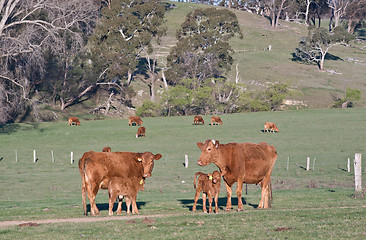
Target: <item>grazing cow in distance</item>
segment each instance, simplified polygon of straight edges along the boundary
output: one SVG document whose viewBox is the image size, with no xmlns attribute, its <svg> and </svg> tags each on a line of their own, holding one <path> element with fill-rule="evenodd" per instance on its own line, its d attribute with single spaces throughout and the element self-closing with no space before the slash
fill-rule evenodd
<svg viewBox="0 0 366 240">
<path fill-rule="evenodd" d="M 105 146 L 102 150 L 102 152 L 111 152 L 111 149 L 108 145 L 106 148 Z"/>
<path fill-rule="evenodd" d="M 122 214 L 122 202 L 124 197 L 126 198 L 127 214 L 131 214 L 130 207 L 132 203 L 132 214 L 139 214 L 136 202 L 136 199 L 138 191 L 144 191 L 144 178 L 135 178 L 137 177 L 130 178 L 116 177 L 112 177 L 108 183 L 109 203 L 109 215 L 112 216 L 113 214 L 113 206 L 116 199 L 118 196 L 119 202 L 118 201 L 117 215 Z"/>
<path fill-rule="evenodd" d="M 198 125 L 199 121 L 202 125 L 204 125 L 204 121 L 202 117 L 200 116 L 195 116 L 194 119 L 194 123 L 192 124 L 197 125 Z"/>
<path fill-rule="evenodd" d="M 95 203 L 95 198 L 99 189 L 107 189 L 109 181 L 112 177 L 137 178 L 145 178 L 150 177 L 154 166 L 154 160 L 159 160 L 162 156 L 160 153 L 155 155 L 150 152 L 139 153 L 127 152 L 96 152 L 90 151 L 83 154 L 83 155 L 79 160 L 79 170 L 82 181 L 82 201 L 85 215 L 87 215 L 86 200 L 86 192 L 90 201 L 90 208 L 92 216 L 99 215 L 99 211 Z"/>
<path fill-rule="evenodd" d="M 136 135 L 136 138 L 141 137 L 146 137 L 146 132 L 145 127 L 139 127 Z"/>
<path fill-rule="evenodd" d="M 78 118 L 76 117 L 69 117 L 68 119 L 68 123 L 70 126 L 75 125 L 80 126 L 80 122 Z"/>
<path fill-rule="evenodd" d="M 192 210 L 193 212 L 196 211 L 196 204 L 198 200 L 201 191 L 202 193 L 203 208 L 203 212 L 207 213 L 206 204 L 206 196 L 208 197 L 209 203 L 209 213 L 212 213 L 212 197 L 214 197 L 215 203 L 215 213 L 218 213 L 218 198 L 220 190 L 221 178 L 221 173 L 218 171 L 214 171 L 213 173 L 205 174 L 201 172 L 197 172 L 195 175 L 194 184 L 194 188 L 196 189 L 196 193 L 194 199 L 194 204 Z M 198 175 L 198 179 L 197 188 L 196 185 L 196 181 Z"/>
<path fill-rule="evenodd" d="M 236 193 L 238 200 L 238 211 L 243 211 L 242 194 L 242 189 L 243 183 L 252 184 L 256 184 L 260 183 L 262 189 L 261 194 L 261 199 L 258 208 L 269 208 L 271 203 L 272 195 L 271 180 L 271 176 L 275 162 L 277 158 L 277 152 L 274 146 L 262 142 L 258 144 L 252 143 L 236 143 L 220 144 L 219 141 L 211 140 L 207 140 L 203 143 L 198 141 L 196 145 L 200 148 L 201 152 L 198 162 L 198 166 L 204 166 L 213 163 L 219 168 L 224 179 L 227 191 L 227 198 L 226 211 L 231 211 L 231 205 L 232 185 L 237 181 L 237 188 Z"/>
<path fill-rule="evenodd" d="M 269 122 L 265 122 L 264 127 L 264 131 L 262 132 L 269 132 L 267 131 L 271 132 L 275 132 L 275 131 L 279 132 L 279 130 L 275 123 Z"/>
<path fill-rule="evenodd" d="M 135 124 L 139 126 L 142 125 L 143 123 L 143 122 L 140 117 L 136 116 L 129 116 L 129 126 L 132 126 L 133 123 L 137 123 Z"/>
<path fill-rule="evenodd" d="M 223 123 L 220 117 L 216 116 L 215 117 L 211 117 L 211 125 L 216 125 L 221 124 L 222 126 Z"/>
</svg>

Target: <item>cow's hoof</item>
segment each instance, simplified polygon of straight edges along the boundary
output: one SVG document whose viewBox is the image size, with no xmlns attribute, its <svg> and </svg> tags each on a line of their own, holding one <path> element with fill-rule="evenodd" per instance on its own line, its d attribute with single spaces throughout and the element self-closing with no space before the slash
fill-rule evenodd
<svg viewBox="0 0 366 240">
<path fill-rule="evenodd" d="M 118 212 L 115 214 L 119 215 L 122 215 L 122 212 Z"/>
<path fill-rule="evenodd" d="M 226 207 L 225 212 L 230 212 L 232 210 L 227 208 Z"/>
<path fill-rule="evenodd" d="M 239 209 L 238 207 L 237 212 L 242 212 L 243 210 L 244 209 Z"/>
</svg>

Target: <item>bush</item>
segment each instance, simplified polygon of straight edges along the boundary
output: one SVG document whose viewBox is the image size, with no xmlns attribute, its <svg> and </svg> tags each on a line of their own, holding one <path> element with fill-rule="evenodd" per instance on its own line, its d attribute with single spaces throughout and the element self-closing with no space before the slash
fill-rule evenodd
<svg viewBox="0 0 366 240">
<path fill-rule="evenodd" d="M 136 113 L 136 115 L 143 117 L 157 117 L 162 115 L 162 110 L 161 105 L 150 101 L 147 101 L 143 102 L 142 106 L 138 107 Z"/>
</svg>

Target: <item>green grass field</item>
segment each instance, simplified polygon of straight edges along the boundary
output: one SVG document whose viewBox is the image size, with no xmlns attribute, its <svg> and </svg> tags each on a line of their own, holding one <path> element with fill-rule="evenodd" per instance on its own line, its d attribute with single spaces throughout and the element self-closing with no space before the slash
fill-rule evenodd
<svg viewBox="0 0 366 240">
<path fill-rule="evenodd" d="M 365 137 L 366 129 L 365 121 L 366 109 L 309 110 L 278 112 L 268 112 L 222 115 L 223 126 L 208 126 L 210 116 L 204 116 L 206 124 L 202 126 L 193 126 L 193 117 L 142 118 L 148 134 L 145 138 L 134 138 L 138 127 L 129 127 L 127 119 L 87 120 L 81 119 L 81 127 L 69 127 L 66 121 L 34 124 L 9 124 L 0 130 L 0 221 L 21 220 L 30 221 L 40 219 L 84 218 L 81 203 L 81 181 L 76 163 L 85 151 L 100 151 L 105 146 L 110 146 L 113 151 L 128 151 L 161 153 L 163 157 L 156 162 L 152 175 L 146 182 L 145 191 L 138 194 L 139 215 L 150 217 L 153 223 L 145 223 L 142 219 L 84 223 L 43 224 L 32 227 L 20 227 L 16 226 L 0 227 L 0 239 L 82 239 L 86 238 L 117 239 L 189 239 L 194 238 L 217 239 L 320 239 L 362 239 L 366 237 L 366 203 L 364 198 L 354 198 L 354 172 L 347 173 L 347 158 L 353 159 L 355 153 L 366 153 Z M 213 138 L 223 143 L 234 142 L 267 142 L 275 146 L 278 152 L 278 157 L 272 176 L 274 202 L 270 210 L 256 210 L 260 197 L 260 187 L 248 184 L 248 193 L 243 192 L 244 212 L 236 212 L 237 204 L 234 187 L 233 210 L 229 213 L 223 212 L 226 202 L 226 192 L 223 182 L 219 200 L 220 214 L 203 214 L 200 200 L 196 214 L 191 212 L 194 197 L 193 176 L 197 171 L 210 172 L 217 169 L 214 165 L 199 167 L 196 163 L 200 153 L 196 143 Z M 108 191 L 99 191 L 96 202 L 101 212 L 101 219 L 108 215 Z M 264 121 L 274 121 L 280 129 L 280 133 L 262 133 Z M 185 153 L 190 157 L 188 169 L 183 166 Z M 307 157 L 311 158 L 310 172 L 305 170 Z M 38 161 L 33 164 L 33 149 L 37 152 Z M 70 151 L 74 154 L 75 164 L 70 164 Z M 365 165 L 363 164 L 363 182 L 366 183 Z M 51 151 L 54 152 L 55 163 L 51 163 Z M 17 150 L 18 163 L 14 157 Z"/>
</svg>

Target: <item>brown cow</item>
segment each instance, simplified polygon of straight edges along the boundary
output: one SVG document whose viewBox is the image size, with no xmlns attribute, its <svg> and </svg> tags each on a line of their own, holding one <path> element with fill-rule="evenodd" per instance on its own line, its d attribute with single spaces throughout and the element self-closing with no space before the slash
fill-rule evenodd
<svg viewBox="0 0 366 240">
<path fill-rule="evenodd" d="M 91 215 L 98 215 L 99 211 L 95 203 L 95 198 L 98 192 L 99 188 L 103 189 L 107 189 L 110 178 L 115 177 L 133 178 L 132 177 L 142 178 L 150 177 L 154 164 L 154 160 L 158 160 L 162 157 L 160 153 L 155 155 L 150 152 L 141 153 L 123 152 L 95 152 L 91 151 L 83 154 L 79 161 L 79 169 L 82 180 L 82 201 L 85 215 L 87 215 L 86 202 L 86 193 L 87 191 L 90 202 Z"/>
<path fill-rule="evenodd" d="M 198 200 L 201 191 L 202 193 L 203 208 L 203 212 L 207 213 L 206 204 L 206 195 L 208 196 L 209 204 L 209 213 L 212 213 L 212 197 L 214 197 L 215 203 L 215 213 L 218 213 L 218 198 L 220 190 L 221 178 L 221 173 L 218 171 L 214 171 L 213 173 L 205 174 L 201 172 L 197 172 L 195 175 L 194 184 L 194 188 L 196 189 L 196 193 L 194 199 L 194 205 L 192 209 L 193 212 L 196 211 L 196 204 Z M 197 188 L 196 185 L 196 181 L 198 175 L 198 179 Z"/>
<path fill-rule="evenodd" d="M 264 127 L 264 132 L 269 132 L 267 131 L 274 132 L 276 131 L 279 132 L 279 130 L 275 123 L 269 122 L 265 122 Z"/>
<path fill-rule="evenodd" d="M 139 214 L 136 202 L 136 199 L 138 191 L 144 191 L 144 178 L 130 178 L 112 177 L 108 183 L 109 203 L 109 216 L 113 215 L 113 208 L 114 202 L 118 196 L 119 199 L 117 211 L 117 214 L 122 214 L 122 207 L 121 209 L 123 197 L 127 198 L 126 199 L 127 210 L 127 214 L 131 214 L 130 207 L 132 202 L 132 214 Z"/>
<path fill-rule="evenodd" d="M 133 123 L 135 123 L 139 126 L 143 124 L 143 122 L 140 117 L 136 116 L 129 116 L 129 126 L 132 126 Z"/>
<path fill-rule="evenodd" d="M 102 152 L 111 152 L 111 149 L 108 145 L 106 148 L 105 146 L 102 150 Z"/>
<path fill-rule="evenodd" d="M 202 117 L 200 116 L 196 116 L 194 117 L 194 121 L 193 125 L 198 125 L 199 121 L 203 126 L 204 122 L 204 121 Z"/>
<path fill-rule="evenodd" d="M 223 123 L 220 117 L 216 116 L 217 117 L 211 117 L 211 125 L 216 125 L 217 122 L 217 125 L 220 124 L 222 125 Z"/>
<path fill-rule="evenodd" d="M 145 127 L 139 127 L 136 135 L 136 138 L 141 137 L 146 137 L 146 132 Z"/>
<path fill-rule="evenodd" d="M 243 183 L 252 184 L 256 184 L 261 183 L 262 190 L 260 203 L 259 203 L 258 208 L 269 208 L 271 201 L 271 176 L 275 162 L 277 158 L 277 152 L 274 146 L 269 145 L 266 143 L 261 143 L 257 144 L 253 143 L 237 143 L 219 144 L 219 141 L 211 140 L 207 140 L 203 143 L 201 142 L 197 142 L 197 146 L 201 149 L 201 154 L 198 161 L 198 165 L 203 166 L 213 163 L 219 168 L 224 179 L 227 191 L 227 198 L 226 211 L 230 211 L 231 205 L 232 185 L 237 181 L 237 188 L 236 192 L 238 200 L 238 211 L 243 211 L 243 205 L 241 197 L 242 193 L 242 187 Z"/>
<path fill-rule="evenodd" d="M 78 118 L 76 117 L 69 117 L 68 119 L 68 123 L 71 127 L 71 125 L 75 125 L 80 126 L 80 122 Z"/>
</svg>

